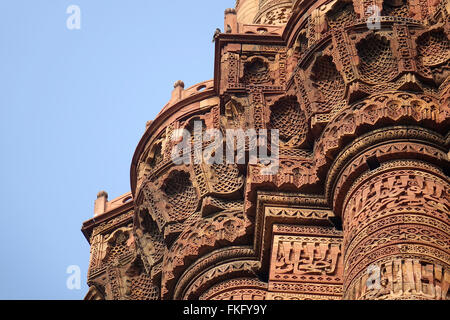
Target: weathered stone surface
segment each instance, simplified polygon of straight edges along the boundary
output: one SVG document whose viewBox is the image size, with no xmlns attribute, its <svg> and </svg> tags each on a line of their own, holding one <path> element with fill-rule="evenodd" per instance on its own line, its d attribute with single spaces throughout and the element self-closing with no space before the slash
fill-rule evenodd
<svg viewBox="0 0 450 320">
<path fill-rule="evenodd" d="M 313 1 L 238 0 L 235 9 L 226 9 L 224 33 L 215 35 L 215 79 L 186 88 L 181 80 L 175 83 L 171 99 L 154 120 L 147 123 L 145 133 L 138 145 L 131 164 L 131 193 L 108 202 L 106 191 L 99 193 L 95 206 L 95 218 L 84 223 L 83 231 L 91 246 L 87 299 L 265 299 L 288 300 L 328 299 L 450 299 L 450 181 L 449 177 L 450 117 L 450 0 L 425 1 L 357 0 Z M 280 130 L 279 171 L 267 176 L 261 163 L 213 164 L 191 162 L 178 165 L 172 161 L 172 153 L 179 140 L 177 128 L 194 133 L 196 122 L 201 123 L 200 130 Z M 213 142 L 192 139 L 187 157 L 192 160 L 208 148 L 215 154 L 221 150 L 210 148 Z M 376 7 L 380 16 L 373 20 Z"/>
</svg>

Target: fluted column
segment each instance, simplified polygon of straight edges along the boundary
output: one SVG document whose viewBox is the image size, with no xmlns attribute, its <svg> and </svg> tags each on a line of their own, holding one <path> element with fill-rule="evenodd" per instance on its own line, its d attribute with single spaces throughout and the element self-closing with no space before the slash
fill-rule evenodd
<svg viewBox="0 0 450 320">
<path fill-rule="evenodd" d="M 450 194 L 449 178 L 438 168 L 423 162 L 411 160 L 385 162 L 378 168 L 361 175 L 351 187 L 344 202 L 343 213 L 344 243 L 344 299 L 448 299 L 448 288 L 450 279 L 450 236 L 449 232 Z"/>
</svg>

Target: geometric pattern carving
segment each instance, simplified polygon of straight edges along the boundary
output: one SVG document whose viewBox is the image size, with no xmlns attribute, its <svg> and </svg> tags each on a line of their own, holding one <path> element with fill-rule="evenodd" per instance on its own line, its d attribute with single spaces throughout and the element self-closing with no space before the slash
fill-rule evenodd
<svg viewBox="0 0 450 320">
<path fill-rule="evenodd" d="M 116 230 L 114 234 L 110 236 L 110 240 L 106 240 L 108 243 L 108 247 L 107 247 L 104 259 L 104 263 L 109 263 L 120 257 L 125 254 L 129 252 L 128 243 L 130 236 L 129 232 L 125 232 L 121 230 Z"/>
<path fill-rule="evenodd" d="M 353 6 L 353 2 L 337 1 L 332 10 L 328 11 L 326 15 L 327 17 L 328 26 L 331 28 L 342 27 L 354 23 L 357 17 Z"/>
<path fill-rule="evenodd" d="M 197 257 L 198 259 L 199 254 L 203 254 L 220 244 L 237 243 L 246 237 L 250 223 L 247 217 L 241 212 L 227 212 L 225 211 L 210 218 L 198 222 L 182 233 L 164 257 L 164 266 L 162 286 L 162 295 L 164 296 L 168 294 L 172 288 L 173 282 L 178 274 L 185 268 L 186 263 L 190 257 Z"/>
<path fill-rule="evenodd" d="M 269 69 L 268 64 L 261 59 L 255 58 L 254 60 L 245 64 L 244 71 L 244 77 L 243 82 L 247 84 L 258 84 L 269 83 L 270 81 Z"/>
<path fill-rule="evenodd" d="M 393 55 L 389 41 L 385 37 L 381 37 L 377 35 L 369 35 L 368 37 L 360 41 L 357 45 L 358 54 L 361 62 L 359 66 L 359 71 L 362 79 L 367 82 L 373 84 L 384 82 L 391 80 L 397 74 L 397 63 Z"/>
<path fill-rule="evenodd" d="M 424 66 L 433 66 L 441 64 L 445 62 L 450 59 L 450 42 L 447 36 L 442 29 L 438 30 L 440 29 L 427 32 L 418 38 L 417 44 L 418 56 Z"/>
<path fill-rule="evenodd" d="M 154 285 L 149 275 L 147 275 L 144 269 L 141 259 L 137 259 L 137 261 L 127 270 L 126 274 L 127 278 L 127 292 L 130 300 L 157 300 L 159 297 L 159 288 Z"/>
<path fill-rule="evenodd" d="M 294 145 L 304 140 L 306 136 L 306 120 L 304 112 L 301 109 L 295 98 L 292 98 L 279 101 L 271 108 L 270 123 L 272 128 L 279 130 L 280 141 L 286 144 Z"/>
<path fill-rule="evenodd" d="M 368 173 L 358 179 L 348 193 L 343 217 L 344 223 L 344 288 L 346 297 L 365 298 L 367 289 L 360 289 L 362 279 L 368 275 L 368 266 L 375 263 L 382 267 L 382 288 L 368 293 L 374 298 L 397 298 L 428 299 L 432 293 L 434 298 L 442 298 L 435 295 L 435 286 L 441 284 L 444 275 L 450 267 L 450 237 L 450 181 L 437 170 L 416 161 L 394 161 L 383 165 L 378 169 Z M 431 277 L 435 274 L 436 278 L 419 276 L 413 272 L 411 258 L 421 271 L 431 269 Z M 424 286 L 434 287 L 425 290 Z M 425 269 L 421 267 L 426 262 Z M 438 274 L 432 272 L 438 269 Z"/>
<path fill-rule="evenodd" d="M 383 3 L 383 10 L 381 14 L 382 15 L 391 16 L 395 16 L 408 17 L 410 8 L 409 10 L 408 0 L 384 0 Z"/>
</svg>

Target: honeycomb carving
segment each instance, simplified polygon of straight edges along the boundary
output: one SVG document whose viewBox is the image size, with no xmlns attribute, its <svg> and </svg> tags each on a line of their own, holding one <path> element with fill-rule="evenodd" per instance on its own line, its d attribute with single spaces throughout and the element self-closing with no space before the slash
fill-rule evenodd
<svg viewBox="0 0 450 320">
<path fill-rule="evenodd" d="M 313 85 L 318 89 L 321 94 L 321 98 L 328 108 L 338 103 L 342 100 L 344 95 L 345 85 L 344 81 L 341 75 L 336 68 L 331 56 L 324 56 L 317 59 L 315 64 L 312 70 L 312 75 Z"/>
<path fill-rule="evenodd" d="M 155 286 L 150 277 L 145 271 L 141 258 L 138 256 L 125 273 L 125 281 L 126 285 L 125 288 L 126 298 L 132 300 L 157 300 L 159 297 L 159 290 L 157 286 Z"/>
<path fill-rule="evenodd" d="M 371 35 L 357 44 L 357 49 L 360 59 L 359 71 L 363 80 L 369 83 L 374 84 L 391 80 L 397 74 L 397 64 L 392 52 L 389 40 L 384 37 L 381 37 L 377 35 Z"/>
<path fill-rule="evenodd" d="M 329 28 L 343 27 L 352 23 L 358 18 L 354 10 L 353 3 L 351 2 L 338 2 L 334 7 L 334 8 L 327 13 L 327 20 Z"/>
<path fill-rule="evenodd" d="M 435 66 L 443 63 L 447 61 L 450 57 L 450 42 L 448 38 L 445 33 L 441 30 L 433 30 L 422 35 L 418 40 L 417 46 L 419 58 L 424 66 Z"/>
<path fill-rule="evenodd" d="M 235 165 L 216 164 L 211 165 L 212 177 L 215 182 L 213 189 L 214 193 L 224 194 L 228 194 L 237 191 L 242 188 L 243 184 L 243 179 L 238 169 Z"/>
<path fill-rule="evenodd" d="M 186 217 L 195 212 L 196 208 L 197 210 L 198 200 L 196 190 L 191 181 L 188 173 L 180 171 L 173 171 L 169 176 L 165 182 L 162 188 L 163 191 L 167 197 L 167 202 L 171 205 L 172 213 L 177 218 Z"/>
<path fill-rule="evenodd" d="M 306 130 L 305 125 L 306 119 L 305 115 L 296 99 L 291 98 L 289 99 L 285 99 L 278 102 L 273 106 L 270 118 L 271 127 L 279 130 L 280 141 L 287 144 L 291 142 L 303 141 L 306 135 Z"/>
<path fill-rule="evenodd" d="M 383 3 L 383 8 L 382 15 L 389 16 L 395 16 L 408 17 L 409 15 L 409 5 L 407 0 L 385 0 Z"/>
<path fill-rule="evenodd" d="M 128 242 L 130 238 L 130 233 L 120 229 L 115 232 L 109 236 L 109 239 L 107 239 L 108 245 L 105 256 L 103 260 L 105 264 L 111 263 L 124 255 L 129 252 Z"/>
<path fill-rule="evenodd" d="M 268 64 L 261 59 L 257 58 L 250 62 L 247 62 L 244 67 L 244 83 L 249 84 L 260 84 L 267 83 L 271 82 Z"/>
</svg>

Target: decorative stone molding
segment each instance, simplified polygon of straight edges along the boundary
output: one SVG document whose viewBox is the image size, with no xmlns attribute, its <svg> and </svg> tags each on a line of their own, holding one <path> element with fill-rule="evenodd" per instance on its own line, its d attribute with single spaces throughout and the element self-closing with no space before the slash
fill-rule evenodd
<svg viewBox="0 0 450 320">
<path fill-rule="evenodd" d="M 171 99 L 153 121 L 147 122 L 145 132 L 135 151 L 131 166 L 131 192 L 109 202 L 105 193 L 100 193 L 95 206 L 95 217 L 84 224 L 83 231 L 91 246 L 88 299 L 281 299 L 297 300 L 320 299 L 449 299 L 449 226 L 450 68 L 450 17 L 449 0 L 369 0 L 365 1 L 333 0 L 302 1 L 238 0 L 235 9 L 225 11 L 225 31 L 215 36 L 214 79 L 186 88 L 182 80 L 175 83 Z M 246 162 L 242 164 L 173 163 L 171 154 L 178 143 L 177 128 L 193 133 L 196 121 L 200 122 L 202 133 L 214 128 L 223 134 L 228 130 L 280 130 L 279 170 L 268 176 L 262 164 Z M 190 161 L 211 146 L 211 141 L 194 140 L 189 141 L 192 151 L 184 155 Z M 375 5 L 382 9 L 378 28 L 369 28 L 370 8 Z"/>
</svg>

